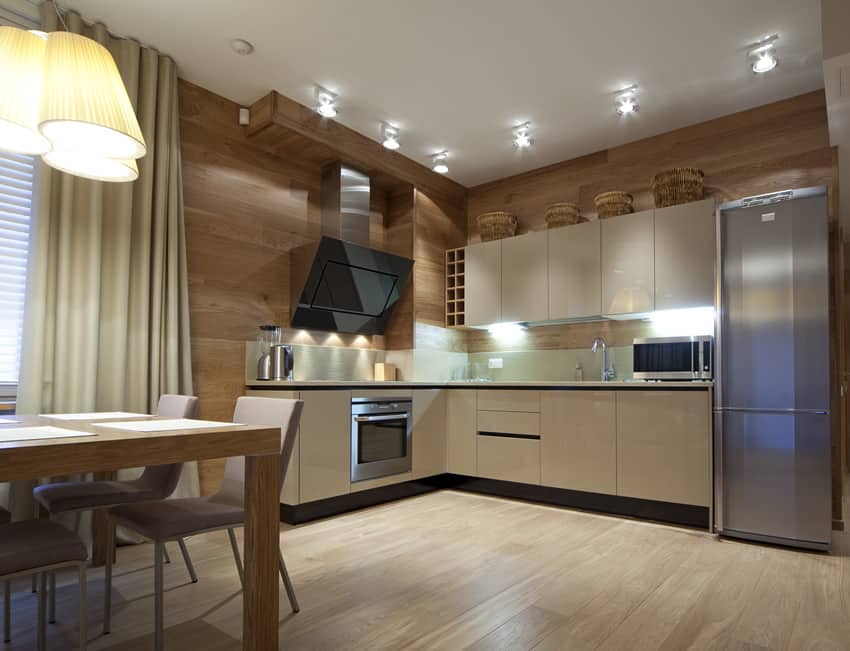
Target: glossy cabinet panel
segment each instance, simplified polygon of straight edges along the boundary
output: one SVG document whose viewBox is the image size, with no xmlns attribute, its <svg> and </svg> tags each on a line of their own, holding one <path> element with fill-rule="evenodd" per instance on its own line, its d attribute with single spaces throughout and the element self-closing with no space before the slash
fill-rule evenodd
<svg viewBox="0 0 850 651">
<path fill-rule="evenodd" d="M 677 392 L 658 390 L 644 391 L 617 391 L 617 495 L 701 506 L 711 506 L 711 459 L 710 392 Z"/>
<path fill-rule="evenodd" d="M 545 321 L 548 317 L 548 298 L 547 231 L 535 231 L 526 234 L 501 240 L 502 247 L 501 318 L 502 322 Z"/>
<path fill-rule="evenodd" d="M 540 418 L 539 413 L 498 411 L 483 411 L 479 410 L 477 420 L 477 432 L 484 432 L 536 436 L 540 436 Z"/>
<path fill-rule="evenodd" d="M 346 390 L 301 391 L 304 404 L 300 432 L 300 498 L 302 503 L 350 493 L 351 405 L 351 392 Z"/>
<path fill-rule="evenodd" d="M 540 484 L 540 441 L 532 439 L 506 438 L 486 436 L 478 436 L 477 446 L 478 454 L 478 476 L 493 479 L 534 484 Z"/>
<path fill-rule="evenodd" d="M 415 478 L 427 477 L 440 474 L 445 472 L 446 442 L 447 390 L 413 390 L 413 398 L 412 471 Z"/>
<path fill-rule="evenodd" d="M 602 313 L 608 315 L 616 315 L 651 312 L 654 308 L 655 285 L 654 280 L 654 261 L 653 210 L 639 212 L 601 220 L 602 298 Z"/>
<path fill-rule="evenodd" d="M 617 494 L 617 426 L 616 393 L 612 391 L 547 391 L 541 395 L 541 481 L 543 485 L 574 490 L 608 494 Z"/>
<path fill-rule="evenodd" d="M 478 410 L 540 412 L 540 392 L 531 390 L 509 390 L 487 389 L 478 391 L 477 406 Z"/>
<path fill-rule="evenodd" d="M 470 245 L 465 249 L 465 325 L 470 326 L 486 325 L 502 321 L 501 303 L 502 257 L 501 240 Z"/>
<path fill-rule="evenodd" d="M 280 496 L 280 502 L 284 504 L 295 505 L 300 504 L 300 441 L 301 437 L 299 428 L 299 433 L 296 439 Z M 255 390 L 249 389 L 245 392 L 245 396 L 262 397 L 280 399 L 297 399 L 301 396 L 299 392 L 295 392 L 272 390 Z"/>
<path fill-rule="evenodd" d="M 446 462 L 447 472 L 462 475 L 475 476 L 477 472 L 476 453 L 476 442 L 477 392 L 473 390 L 449 390 L 447 394 L 446 417 Z"/>
<path fill-rule="evenodd" d="M 714 304 L 716 235 L 715 230 L 715 199 L 704 200 L 655 210 L 654 242 L 655 246 L 655 310 L 663 310 L 710 306 Z"/>
<path fill-rule="evenodd" d="M 600 315 L 602 311 L 601 294 L 601 221 L 595 220 L 589 222 L 548 230 L 548 288 L 549 320 L 569 319 Z"/>
</svg>

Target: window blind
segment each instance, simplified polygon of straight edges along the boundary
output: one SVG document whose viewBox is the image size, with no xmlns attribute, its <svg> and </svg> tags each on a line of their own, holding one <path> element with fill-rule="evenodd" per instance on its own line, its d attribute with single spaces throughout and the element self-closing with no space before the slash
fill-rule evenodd
<svg viewBox="0 0 850 651">
<path fill-rule="evenodd" d="M 28 249 L 29 242 L 34 161 L 30 156 L 18 155 L 0 151 L 0 395 L 14 394 L 18 380 Z"/>
</svg>

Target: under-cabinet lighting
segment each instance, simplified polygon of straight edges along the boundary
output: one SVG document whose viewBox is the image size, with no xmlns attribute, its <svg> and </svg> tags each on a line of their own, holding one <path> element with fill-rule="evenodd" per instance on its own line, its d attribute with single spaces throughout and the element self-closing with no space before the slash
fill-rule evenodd
<svg viewBox="0 0 850 651">
<path fill-rule="evenodd" d="M 530 132 L 530 122 L 526 122 L 513 128 L 513 142 L 515 147 L 521 149 L 530 147 L 534 142 Z"/>
<path fill-rule="evenodd" d="M 327 118 L 334 118 L 337 114 L 335 103 L 337 96 L 324 88 L 317 87 L 316 92 L 316 97 L 318 104 L 316 109 L 319 114 Z"/>
<path fill-rule="evenodd" d="M 492 324 L 487 327 L 488 333 L 494 338 L 504 342 L 510 341 L 514 341 L 522 337 L 527 328 L 527 324 L 516 322 L 502 322 Z"/>
<path fill-rule="evenodd" d="M 446 174 L 448 171 L 448 167 L 445 161 L 448 156 L 448 151 L 443 151 L 432 155 L 432 170 L 437 173 L 442 174 Z"/>
<path fill-rule="evenodd" d="M 384 124 L 382 127 L 383 146 L 388 149 L 394 151 L 400 148 L 400 144 L 398 138 L 399 132 L 398 128 L 388 124 Z"/>
<path fill-rule="evenodd" d="M 652 313 L 649 318 L 652 323 L 653 334 L 657 336 L 687 336 L 710 335 L 714 334 L 715 316 L 714 308 L 710 306 L 703 307 L 657 311 Z"/>
<path fill-rule="evenodd" d="M 763 39 L 754 45 L 749 51 L 749 55 L 752 60 L 752 71 L 756 74 L 762 74 L 770 71 L 777 67 L 778 61 L 775 52 L 775 44 L 779 37 L 777 33 Z"/>
</svg>

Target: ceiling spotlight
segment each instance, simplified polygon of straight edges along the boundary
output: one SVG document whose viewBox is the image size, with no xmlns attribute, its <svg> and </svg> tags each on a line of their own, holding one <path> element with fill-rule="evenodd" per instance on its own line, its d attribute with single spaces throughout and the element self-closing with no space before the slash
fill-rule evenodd
<svg viewBox="0 0 850 651">
<path fill-rule="evenodd" d="M 637 85 L 633 85 L 617 93 L 615 101 L 615 106 L 617 114 L 621 116 L 624 116 L 638 112 L 639 106 L 636 100 L 636 96 L 638 88 Z"/>
<path fill-rule="evenodd" d="M 778 34 L 774 34 L 762 40 L 749 50 L 749 56 L 752 61 L 752 69 L 755 74 L 762 74 L 773 70 L 778 64 L 778 60 L 775 54 L 775 43 L 778 38 Z"/>
<path fill-rule="evenodd" d="M 437 173 L 442 174 L 446 174 L 448 171 L 448 167 L 445 162 L 448 156 L 448 151 L 443 151 L 432 155 L 432 170 Z"/>
<path fill-rule="evenodd" d="M 399 129 L 389 124 L 383 124 L 382 127 L 383 146 L 388 149 L 393 151 L 399 149 L 400 145 L 398 138 Z"/>
<path fill-rule="evenodd" d="M 331 118 L 335 117 L 337 113 L 335 102 L 337 96 L 324 88 L 317 87 L 316 92 L 316 97 L 318 104 L 316 108 L 317 112 L 324 117 Z"/>
<path fill-rule="evenodd" d="M 233 51 L 237 54 L 243 56 L 249 55 L 254 52 L 254 47 L 249 41 L 242 39 L 233 39 L 230 44 Z"/>
<path fill-rule="evenodd" d="M 513 143 L 516 148 L 526 148 L 531 146 L 534 142 L 534 141 L 530 134 L 530 122 L 526 122 L 513 128 Z"/>
</svg>

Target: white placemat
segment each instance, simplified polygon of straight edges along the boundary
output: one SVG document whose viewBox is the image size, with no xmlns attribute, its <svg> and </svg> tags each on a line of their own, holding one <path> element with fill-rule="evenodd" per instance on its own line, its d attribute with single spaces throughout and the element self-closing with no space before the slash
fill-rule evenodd
<svg viewBox="0 0 850 651">
<path fill-rule="evenodd" d="M 102 427 L 127 430 L 130 431 L 151 432 L 171 430 L 192 429 L 219 427 L 232 427 L 235 423 L 187 419 L 165 419 L 161 420 L 154 420 L 123 422 L 113 422 L 94 425 L 97 427 Z"/>
<path fill-rule="evenodd" d="M 0 429 L 0 442 L 11 442 L 60 438 L 96 436 L 94 433 L 78 431 L 49 426 L 37 426 L 31 427 Z"/>
<path fill-rule="evenodd" d="M 19 424 L 24 422 L 20 420 L 13 417 L 0 417 L 0 425 L 4 425 Z"/>
<path fill-rule="evenodd" d="M 42 414 L 42 417 L 60 420 L 75 421 L 82 420 L 80 421 L 107 420 L 107 419 L 120 420 L 130 418 L 142 418 L 149 417 L 149 415 L 129 412 L 123 412 L 118 411 L 114 412 L 100 412 L 78 413 Z"/>
</svg>

